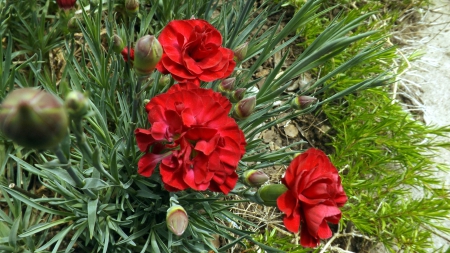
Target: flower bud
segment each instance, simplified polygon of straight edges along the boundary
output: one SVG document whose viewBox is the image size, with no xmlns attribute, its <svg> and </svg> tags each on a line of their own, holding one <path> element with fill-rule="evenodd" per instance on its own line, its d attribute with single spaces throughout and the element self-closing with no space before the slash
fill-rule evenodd
<svg viewBox="0 0 450 253">
<path fill-rule="evenodd" d="M 112 50 L 116 53 L 118 54 L 122 52 L 122 51 L 126 46 L 122 39 L 116 34 L 115 33 L 112 37 Z"/>
<path fill-rule="evenodd" d="M 266 185 L 260 188 L 257 192 L 257 196 L 261 202 L 261 204 L 263 204 L 267 206 L 277 206 L 277 200 L 279 196 L 280 196 L 288 190 L 286 186 L 282 184 L 269 184 L 271 185 Z"/>
<path fill-rule="evenodd" d="M 256 97 L 250 97 L 239 101 L 234 107 L 233 113 L 232 116 L 236 119 L 244 119 L 251 115 L 253 112 L 255 108 L 256 104 Z"/>
<path fill-rule="evenodd" d="M 150 35 L 146 35 L 139 39 L 136 43 L 134 53 L 135 54 L 134 67 L 138 75 L 147 75 L 151 74 L 162 57 L 163 50 L 159 42 L 155 36 Z"/>
<path fill-rule="evenodd" d="M 237 47 L 234 51 L 234 55 L 235 61 L 239 62 L 243 60 L 247 54 L 248 46 L 248 42 L 245 42 L 245 43 Z"/>
<path fill-rule="evenodd" d="M 52 148 L 59 144 L 67 134 L 68 126 L 68 118 L 61 101 L 53 95 L 44 91 L 30 88 L 23 88 L 11 92 L 4 100 L 0 107 L 0 129 L 6 137 L 10 138 L 19 145 L 30 148 L 43 149 L 47 149 Z"/>
<path fill-rule="evenodd" d="M 253 187 L 258 187 L 262 185 L 269 180 L 269 177 L 263 172 L 259 170 L 249 170 L 244 173 L 244 180 L 246 184 L 247 185 Z"/>
<path fill-rule="evenodd" d="M 236 80 L 236 78 L 235 77 L 229 78 L 222 80 L 218 87 L 218 91 L 222 93 L 223 94 L 225 94 L 232 91 L 234 88 L 234 84 Z"/>
<path fill-rule="evenodd" d="M 308 96 L 298 96 L 291 101 L 291 106 L 295 109 L 304 109 L 311 105 L 312 104 L 317 101 L 317 98 L 312 97 Z"/>
<path fill-rule="evenodd" d="M 139 1 L 137 0 L 125 0 L 125 7 L 126 11 L 129 16 L 134 16 L 138 13 L 139 9 Z"/>
<path fill-rule="evenodd" d="M 67 96 L 64 104 L 69 115 L 74 118 L 79 118 L 85 115 L 87 112 L 89 108 L 89 101 L 84 95 L 84 94 L 78 91 L 71 91 Z"/>
<path fill-rule="evenodd" d="M 188 218 L 187 214 L 185 210 L 182 206 L 178 205 L 174 205 L 167 210 L 166 221 L 168 229 L 173 233 L 178 236 L 181 236 L 184 232 L 187 227 L 188 223 Z"/>
<path fill-rule="evenodd" d="M 58 6 L 62 9 L 67 10 L 75 6 L 76 2 L 76 0 L 56 0 Z"/>
<path fill-rule="evenodd" d="M 233 102 L 238 102 L 244 98 L 246 92 L 246 88 L 240 88 L 236 89 L 236 90 L 232 92 L 231 98 Z"/>
<path fill-rule="evenodd" d="M 170 77 L 167 75 L 162 75 L 159 80 L 158 83 L 159 86 L 162 87 L 163 87 L 167 86 L 170 82 Z"/>
</svg>

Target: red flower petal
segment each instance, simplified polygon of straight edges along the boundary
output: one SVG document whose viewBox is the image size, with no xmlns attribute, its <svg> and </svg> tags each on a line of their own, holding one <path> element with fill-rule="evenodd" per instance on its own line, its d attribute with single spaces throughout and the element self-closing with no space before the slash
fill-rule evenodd
<svg viewBox="0 0 450 253">
<path fill-rule="evenodd" d="M 320 239 L 317 238 L 312 236 L 313 235 L 309 234 L 307 226 L 302 225 L 301 229 L 300 238 L 300 244 L 304 247 L 309 247 L 313 248 L 318 246 L 320 242 Z"/>
<path fill-rule="evenodd" d="M 171 153 L 159 154 L 148 153 L 141 157 L 141 158 L 138 163 L 138 173 L 143 176 L 148 177 L 150 177 L 154 170 L 157 164 L 165 157 L 169 156 L 170 154 Z"/>
<path fill-rule="evenodd" d="M 147 152 L 150 145 L 154 143 L 155 141 L 151 134 L 151 131 L 145 129 L 141 129 L 139 128 L 135 130 L 135 135 L 139 149 L 143 152 Z"/>
</svg>

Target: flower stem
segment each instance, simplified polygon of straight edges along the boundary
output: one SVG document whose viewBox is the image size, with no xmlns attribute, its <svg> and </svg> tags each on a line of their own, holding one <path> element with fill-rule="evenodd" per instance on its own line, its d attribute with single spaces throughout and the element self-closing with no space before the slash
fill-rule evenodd
<svg viewBox="0 0 450 253">
<path fill-rule="evenodd" d="M 131 119 L 132 126 L 131 128 L 131 132 L 128 138 L 128 143 L 126 152 L 126 156 L 129 156 L 128 155 L 131 150 L 134 154 L 134 145 L 132 145 L 133 142 L 135 126 L 137 125 L 137 119 L 140 102 L 141 101 L 140 96 L 141 88 L 143 83 L 147 78 L 147 76 L 138 76 L 138 78 L 133 95 Z"/>
</svg>

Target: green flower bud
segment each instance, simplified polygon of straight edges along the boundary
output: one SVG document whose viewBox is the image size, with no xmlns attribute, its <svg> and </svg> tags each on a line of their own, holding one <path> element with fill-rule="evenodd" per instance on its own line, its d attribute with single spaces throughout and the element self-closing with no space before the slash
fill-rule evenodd
<svg viewBox="0 0 450 253">
<path fill-rule="evenodd" d="M 236 104 L 235 104 L 232 116 L 236 119 L 241 120 L 239 119 L 244 119 L 251 115 L 253 112 L 256 106 L 256 97 L 251 97 L 241 100 Z"/>
<path fill-rule="evenodd" d="M 74 118 L 80 118 L 84 116 L 87 112 L 89 108 L 89 100 L 85 97 L 83 93 L 76 91 L 71 91 L 67 96 L 64 104 L 69 115 Z"/>
<path fill-rule="evenodd" d="M 245 42 L 245 43 L 237 47 L 234 51 L 234 55 L 235 61 L 239 62 L 243 60 L 247 54 L 248 46 L 248 42 Z"/>
<path fill-rule="evenodd" d="M 297 109 L 304 109 L 311 105 L 312 104 L 317 101 L 317 98 L 312 97 L 308 96 L 298 96 L 292 100 L 291 103 L 292 108 Z"/>
<path fill-rule="evenodd" d="M 262 185 L 268 181 L 269 179 L 269 177 L 263 172 L 259 170 L 249 170 L 244 173 L 244 180 L 246 184 L 247 185 L 251 187 L 258 187 Z"/>
<path fill-rule="evenodd" d="M 159 86 L 162 87 L 163 87 L 167 86 L 170 82 L 170 77 L 167 75 L 162 75 L 159 80 L 158 83 Z"/>
<path fill-rule="evenodd" d="M 68 130 L 68 117 L 60 99 L 53 95 L 44 91 L 30 88 L 23 88 L 11 92 L 4 100 L 0 107 L 0 130 L 4 135 L 20 145 L 28 148 L 45 149 L 53 148 L 62 141 L 67 134 Z"/>
<path fill-rule="evenodd" d="M 125 0 L 125 7 L 126 11 L 129 16 L 136 16 L 139 11 L 139 1 L 137 0 Z"/>
<path fill-rule="evenodd" d="M 115 53 L 120 54 L 125 47 L 126 46 L 122 39 L 117 35 L 115 33 L 112 37 L 112 48 Z"/>
<path fill-rule="evenodd" d="M 279 196 L 280 196 L 288 190 L 286 186 L 282 184 L 269 184 L 271 185 L 266 185 L 260 188 L 257 192 L 257 196 L 261 202 L 261 204 L 268 206 L 277 206 L 277 200 Z"/>
<path fill-rule="evenodd" d="M 151 74 L 155 68 L 157 64 L 162 58 L 163 50 L 159 42 L 155 36 L 150 35 L 146 35 L 141 38 L 137 41 L 135 45 L 134 56 L 134 67 L 138 75 L 143 75 L 143 76 Z"/>
<path fill-rule="evenodd" d="M 246 92 L 246 88 L 240 88 L 236 89 L 236 90 L 232 92 L 231 98 L 233 102 L 238 102 L 244 98 Z"/>
<path fill-rule="evenodd" d="M 185 210 L 182 206 L 178 205 L 174 205 L 167 210 L 166 220 L 168 229 L 173 233 L 178 236 L 181 236 L 184 232 L 187 227 L 188 223 L 188 218 L 187 214 Z"/>
<path fill-rule="evenodd" d="M 226 94 L 234 89 L 234 86 L 236 79 L 235 77 L 231 77 L 233 78 L 229 78 L 222 80 L 218 87 L 218 91 L 222 93 L 222 94 Z"/>
</svg>

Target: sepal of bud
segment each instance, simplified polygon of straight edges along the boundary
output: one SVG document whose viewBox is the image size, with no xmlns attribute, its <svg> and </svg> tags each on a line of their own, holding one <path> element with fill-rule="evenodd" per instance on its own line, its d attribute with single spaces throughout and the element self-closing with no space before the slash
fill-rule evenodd
<svg viewBox="0 0 450 253">
<path fill-rule="evenodd" d="M 0 107 L 0 130 L 4 135 L 20 145 L 28 148 L 45 149 L 53 148 L 60 143 L 67 134 L 68 130 L 68 117 L 66 112 L 60 99 L 50 93 L 40 90 L 29 88 L 23 88 L 12 91 L 4 100 Z"/>
<path fill-rule="evenodd" d="M 186 229 L 188 225 L 188 218 L 187 214 L 185 210 L 182 206 L 178 205 L 174 205 L 167 210 L 166 221 L 168 229 L 173 233 L 178 236 L 182 235 Z"/>
<path fill-rule="evenodd" d="M 218 91 L 222 93 L 222 94 L 226 94 L 234 89 L 234 86 L 236 79 L 235 77 L 230 77 L 232 78 L 229 78 L 222 80 L 218 87 Z"/>
<path fill-rule="evenodd" d="M 251 97 L 240 100 L 239 102 L 235 104 L 232 116 L 236 119 L 244 119 L 251 115 L 254 111 L 256 106 L 256 97 Z"/>
<path fill-rule="evenodd" d="M 74 118 L 80 118 L 84 116 L 88 111 L 89 107 L 89 101 L 84 94 L 78 91 L 71 91 L 67 96 L 64 103 L 67 111 L 69 115 L 70 116 Z"/>
<path fill-rule="evenodd" d="M 116 34 L 115 33 L 112 37 L 112 50 L 116 53 L 118 54 L 122 52 L 122 51 L 126 46 L 121 37 Z"/>
<path fill-rule="evenodd" d="M 247 185 L 251 187 L 258 187 L 262 185 L 268 181 L 269 179 L 268 175 L 267 175 L 263 172 L 259 170 L 249 170 L 245 172 L 244 171 L 243 177 L 244 175 L 244 180 L 246 184 Z"/>
<path fill-rule="evenodd" d="M 139 1 L 137 0 L 125 0 L 125 7 L 126 11 L 129 16 L 136 16 L 139 11 Z"/>
<path fill-rule="evenodd" d="M 246 91 L 246 88 L 240 88 L 236 89 L 236 90 L 232 92 L 231 98 L 233 102 L 237 102 L 243 99 L 245 95 Z"/>
<path fill-rule="evenodd" d="M 67 23 L 67 27 L 68 31 L 72 33 L 79 32 L 80 30 L 80 28 L 79 28 L 77 20 L 79 20 L 75 17 L 71 17 L 68 21 Z"/>
<path fill-rule="evenodd" d="M 261 201 L 261 204 L 268 206 L 277 206 L 277 200 L 279 196 L 280 196 L 288 190 L 286 186 L 282 184 L 269 184 L 271 185 L 266 185 L 262 187 L 258 190 L 256 194 L 259 201 Z"/>
<path fill-rule="evenodd" d="M 143 76 L 151 74 L 154 69 L 159 61 L 161 60 L 163 52 L 161 45 L 154 35 L 147 35 L 142 37 L 136 42 L 134 52 L 134 67 L 138 75 L 143 75 Z"/>
<path fill-rule="evenodd" d="M 237 47 L 234 51 L 234 55 L 235 61 L 241 62 L 239 61 L 241 61 L 246 57 L 248 48 L 248 42 L 245 42 L 245 43 Z"/>
<path fill-rule="evenodd" d="M 317 98 L 316 98 L 309 96 L 296 96 L 291 102 L 291 104 L 292 108 L 297 109 L 304 109 L 308 107 L 317 101 Z"/>
</svg>

